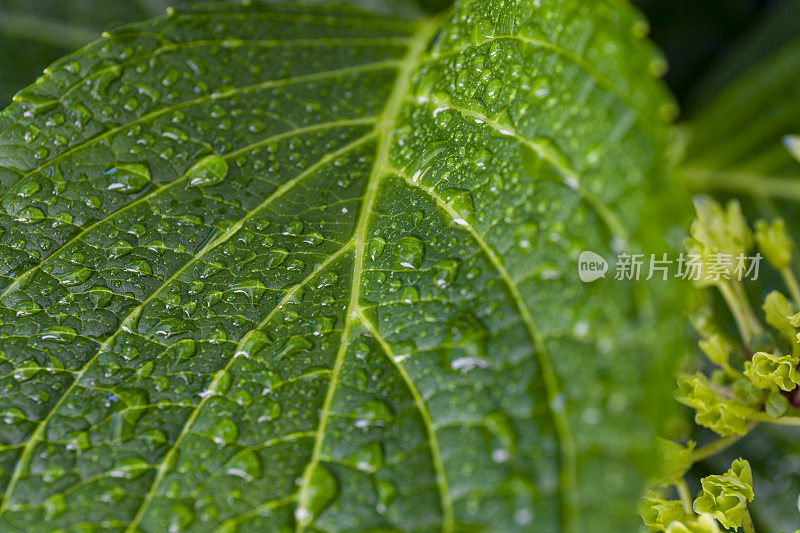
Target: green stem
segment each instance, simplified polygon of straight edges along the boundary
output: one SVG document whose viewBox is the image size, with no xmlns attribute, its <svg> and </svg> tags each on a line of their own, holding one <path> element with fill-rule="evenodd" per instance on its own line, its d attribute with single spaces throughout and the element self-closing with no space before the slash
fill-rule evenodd
<svg viewBox="0 0 800 533">
<path fill-rule="evenodd" d="M 779 177 L 733 172 L 720 172 L 697 168 L 684 168 L 683 175 L 686 182 L 691 190 L 707 192 L 712 191 L 721 191 L 746 193 L 757 197 L 776 198 L 788 200 L 800 200 L 800 181 L 795 177 Z"/>
<path fill-rule="evenodd" d="M 674 483 L 679 497 L 683 504 L 684 508 L 687 513 L 691 513 L 693 512 L 691 495 L 687 484 L 684 479 L 680 479 Z"/>
<path fill-rule="evenodd" d="M 748 321 L 754 334 L 762 333 L 763 329 L 759 320 L 752 306 L 745 290 L 744 289 L 744 284 L 740 281 L 732 279 L 731 284 L 735 294 L 741 304 Z"/>
<path fill-rule="evenodd" d="M 759 412 L 751 414 L 749 418 L 754 421 L 766 422 L 780 425 L 795 426 L 800 427 L 800 417 L 796 416 L 787 416 L 775 418 L 771 417 L 765 413 Z"/>
<path fill-rule="evenodd" d="M 800 306 L 800 285 L 796 277 L 791 268 L 787 267 L 780 271 L 782 278 L 789 291 L 790 295 L 796 306 Z"/>
<path fill-rule="evenodd" d="M 696 463 L 723 451 L 736 443 L 743 438 L 746 434 L 741 435 L 733 435 L 721 438 L 718 439 L 702 447 L 697 449 L 692 453 L 691 460 L 692 464 Z M 748 427 L 748 432 L 759 424 L 757 421 L 752 421 Z"/>
<path fill-rule="evenodd" d="M 756 533 L 756 529 L 751 516 L 746 506 L 745 508 L 742 527 L 745 533 Z"/>
<path fill-rule="evenodd" d="M 741 336 L 747 346 L 754 333 L 760 331 L 760 326 L 752 323 L 751 319 L 752 311 L 748 314 L 749 303 L 738 296 L 728 281 L 722 281 L 716 285 L 720 291 L 735 320 Z"/>
</svg>

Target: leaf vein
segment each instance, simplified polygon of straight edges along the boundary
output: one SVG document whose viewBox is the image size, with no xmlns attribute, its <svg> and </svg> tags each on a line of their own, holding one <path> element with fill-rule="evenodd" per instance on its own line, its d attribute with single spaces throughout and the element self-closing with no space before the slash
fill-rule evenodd
<svg viewBox="0 0 800 533">
<path fill-rule="evenodd" d="M 171 447 L 159 464 L 156 476 L 135 516 L 125 531 L 129 533 L 135 531 L 154 497 L 161 482 L 167 473 L 167 468 L 172 457 L 177 451 L 181 443 L 190 430 L 208 399 L 214 396 L 215 390 L 222 377 L 227 373 L 243 351 L 240 350 L 247 340 L 250 334 L 259 330 L 265 326 L 286 303 L 290 301 L 299 290 L 306 285 L 323 271 L 331 264 L 350 250 L 353 245 L 349 244 L 341 248 L 313 270 L 306 278 L 289 290 L 281 300 L 256 328 L 242 338 L 234 349 L 234 353 L 224 367 L 217 372 L 197 405 L 183 426 L 182 430 Z"/>
<path fill-rule="evenodd" d="M 369 321 L 359 309 L 359 318 L 380 345 L 390 363 L 395 367 L 409 391 L 422 418 L 428 437 L 430 451 L 436 474 L 437 486 L 442 506 L 443 522 L 453 524 L 453 506 L 446 474 L 434 425 L 422 397 L 402 363 L 398 362 L 391 347 L 378 330 L 376 326 Z"/>
<path fill-rule="evenodd" d="M 99 226 L 112 220 L 117 216 L 137 206 L 154 198 L 160 194 L 186 181 L 189 176 L 187 172 L 181 177 L 173 181 L 155 188 L 149 193 L 140 197 L 119 209 L 110 213 L 106 217 L 95 222 L 72 237 L 37 264 L 10 280 L 12 283 L 0 293 L 0 300 L 18 288 L 25 279 L 40 269 L 43 265 L 73 244 L 83 241 L 84 237 Z M 238 149 L 225 155 L 223 159 L 230 159 L 268 143 L 307 133 L 340 127 L 373 124 L 376 120 L 372 117 L 358 119 L 340 120 L 297 128 L 271 136 Z M 236 204 L 230 204 L 238 208 Z"/>
<path fill-rule="evenodd" d="M 211 250 L 227 241 L 250 218 L 307 176 L 311 175 L 327 163 L 355 148 L 372 138 L 374 131 L 341 148 L 335 152 L 327 154 L 316 163 L 275 191 L 257 208 L 252 211 L 239 222 L 215 239 L 210 240 L 190 261 L 169 278 L 123 320 L 117 330 L 101 344 L 96 353 L 88 360 L 67 389 L 61 396 L 54 406 L 36 427 L 26 444 L 21 455 L 16 464 L 9 483 L 6 488 L 0 510 L 0 516 L 5 511 L 14 489 L 23 471 L 28 465 L 34 448 L 42 439 L 44 429 L 48 422 L 63 403 L 65 399 L 74 389 L 93 363 L 105 349 L 111 346 L 111 342 L 125 327 L 131 330 L 130 325 L 134 319 L 152 299 L 191 264 L 198 260 Z"/>
<path fill-rule="evenodd" d="M 575 490 L 576 464 L 576 450 L 570 427 L 564 411 L 558 378 L 553 368 L 543 337 L 534 321 L 532 313 L 511 276 L 498 256 L 473 226 L 469 224 L 460 224 L 477 243 L 494 267 L 506 285 L 521 316 L 528 332 L 536 348 L 548 398 L 548 405 L 557 429 L 561 451 L 561 466 L 560 485 L 564 515 L 565 530 L 574 531 L 572 521 L 577 512 L 577 498 Z M 403 173 L 399 173 L 409 186 L 425 192 L 438 206 L 450 216 L 452 221 L 464 219 L 432 189 L 416 182 Z"/>
</svg>

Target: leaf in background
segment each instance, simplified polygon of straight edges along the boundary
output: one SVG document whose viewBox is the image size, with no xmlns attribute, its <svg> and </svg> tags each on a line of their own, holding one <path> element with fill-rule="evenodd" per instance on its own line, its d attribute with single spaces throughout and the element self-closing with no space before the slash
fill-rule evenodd
<svg viewBox="0 0 800 533">
<path fill-rule="evenodd" d="M 672 356 L 682 352 L 679 292 L 669 283 L 579 282 L 575 260 L 583 249 L 611 258 L 612 249 L 659 251 L 665 226 L 685 207 L 667 184 L 665 113 L 672 109 L 662 86 L 648 72 L 655 58 L 637 14 L 618 2 L 464 0 L 445 16 L 401 20 L 341 6 L 204 5 L 124 28 L 57 63 L 0 116 L 1 263 L 0 355 L 2 429 L 0 530 L 98 526 L 120 530 L 305 530 L 452 530 L 625 531 L 636 527 L 635 503 L 652 466 L 654 422 L 663 414 Z"/>
<path fill-rule="evenodd" d="M 104 30 L 123 24 L 162 14 L 169 4 L 163 0 L 0 0 L 0 101 L 0 106 L 4 107 L 10 103 L 13 95 L 34 81 L 48 64 L 98 38 Z"/>
<path fill-rule="evenodd" d="M 748 195 L 766 199 L 800 201 L 800 161 L 792 155 L 787 147 L 787 136 L 800 136 L 800 54 L 796 53 L 800 45 L 800 34 L 793 23 L 796 17 L 786 16 L 779 18 L 768 19 L 765 28 L 755 33 L 763 37 L 753 39 L 761 60 L 739 75 L 705 107 L 701 109 L 687 127 L 689 136 L 684 165 L 689 181 L 696 189 Z M 735 59 L 728 62 L 729 67 L 721 69 L 721 79 L 726 79 L 750 61 L 745 59 L 740 63 Z M 775 24 L 791 24 L 794 30 L 791 38 L 777 39 L 777 35 L 786 35 L 788 31 L 775 29 Z M 786 4 L 779 13 L 800 12 L 800 1 L 795 0 Z M 768 47 L 765 43 L 768 36 L 782 43 L 769 53 L 764 52 Z M 749 56 L 743 52 L 737 55 L 743 58 Z"/>
<path fill-rule="evenodd" d="M 750 31 L 744 32 L 737 41 L 695 82 L 696 86 L 692 96 L 692 103 L 695 108 L 706 104 L 716 95 L 722 92 L 732 81 L 752 67 L 760 63 L 768 63 L 774 54 L 782 48 L 796 47 L 800 33 L 797 27 L 797 22 L 800 18 L 800 0 L 782 0 L 775 2 L 756 17 L 749 17 L 755 21 Z"/>
<path fill-rule="evenodd" d="M 699 2 L 692 0 L 633 0 L 633 4 L 639 6 L 647 16 L 652 26 L 651 38 L 665 53 L 669 66 L 665 79 L 678 100 L 684 112 L 693 109 L 694 99 L 694 86 L 699 78 L 709 67 L 720 53 L 728 48 L 748 26 L 755 16 L 761 2 L 750 0 L 706 0 Z"/>
</svg>

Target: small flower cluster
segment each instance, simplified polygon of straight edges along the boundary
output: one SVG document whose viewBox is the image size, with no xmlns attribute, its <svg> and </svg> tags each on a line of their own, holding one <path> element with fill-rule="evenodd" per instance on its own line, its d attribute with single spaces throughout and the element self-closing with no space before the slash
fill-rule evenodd
<svg viewBox="0 0 800 533">
<path fill-rule="evenodd" d="M 700 495 L 694 500 L 694 509 L 700 513 L 711 514 L 725 528 L 737 528 L 741 526 L 745 517 L 748 502 L 754 500 L 754 494 L 752 488 L 752 472 L 748 461 L 741 458 L 733 461 L 730 469 L 723 475 L 711 475 L 701 480 L 702 490 Z"/>
<path fill-rule="evenodd" d="M 657 481 L 657 487 L 643 499 L 641 513 L 645 523 L 651 530 L 672 533 L 715 533 L 725 529 L 743 527 L 746 532 L 754 531 L 747 504 L 754 500 L 752 470 L 745 459 L 736 459 L 725 474 L 708 476 L 701 480 L 702 490 L 693 503 L 683 477 L 693 464 L 733 444 L 757 423 L 764 422 L 800 426 L 800 415 L 789 400 L 800 390 L 800 312 L 800 285 L 791 268 L 793 245 L 782 220 L 756 222 L 754 233 L 748 225 L 737 202 L 732 201 L 724 207 L 709 198 L 699 198 L 695 204 L 698 216 L 691 228 L 691 235 L 686 244 L 689 251 L 704 258 L 704 268 L 709 269 L 708 259 L 717 254 L 746 254 L 756 247 L 766 260 L 782 277 L 789 297 L 778 291 L 769 292 L 762 305 L 763 322 L 752 308 L 743 284 L 736 279 L 702 280 L 701 285 L 717 289 L 733 315 L 741 340 L 733 339 L 707 316 L 699 315 L 694 324 L 701 337 L 698 345 L 715 368 L 708 374 L 700 372 L 679 377 L 675 396 L 678 401 L 694 410 L 696 423 L 718 433 L 721 438 L 695 451 L 693 441 L 687 447 L 670 441 L 663 446 L 663 464 L 667 474 Z M 671 485 L 675 485 L 680 499 L 667 499 L 663 490 Z"/>
<path fill-rule="evenodd" d="M 643 499 L 640 512 L 646 526 L 655 531 L 664 531 L 668 533 L 722 533 L 713 516 L 707 514 L 696 515 L 686 510 L 683 503 L 678 500 L 668 500 L 651 491 Z"/>
<path fill-rule="evenodd" d="M 732 257 L 743 256 L 752 249 L 754 240 L 745 220 L 738 202 L 730 202 L 724 210 L 716 201 L 706 197 L 700 197 L 695 200 L 695 207 L 698 217 L 691 226 L 691 237 L 687 242 L 687 248 L 690 255 L 699 256 L 701 260 L 703 274 L 700 283 L 711 284 L 719 280 L 710 269 L 714 262 L 713 258 L 722 255 Z M 735 273 L 729 267 L 729 271 L 725 272 L 728 279 L 733 278 Z"/>
<path fill-rule="evenodd" d="M 746 504 L 754 499 L 752 487 L 752 471 L 748 462 L 741 458 L 735 460 L 725 474 L 707 476 L 701 480 L 702 489 L 690 507 L 688 500 L 674 500 L 665 498 L 658 490 L 652 490 L 643 498 L 640 511 L 645 524 L 653 531 L 664 531 L 668 533 L 720 533 L 720 527 L 737 529 L 750 520 Z"/>
<path fill-rule="evenodd" d="M 788 411 L 791 405 L 784 394 L 795 390 L 800 384 L 800 330 L 800 313 L 796 313 L 787 297 L 774 290 L 766 298 L 762 308 L 766 324 L 774 330 L 774 334 L 762 325 L 751 307 L 741 284 L 726 282 L 717 286 L 736 320 L 744 345 L 745 357 L 742 363 L 735 365 L 729 360 L 737 342 L 726 340 L 723 334 L 707 324 L 697 325 L 703 338 L 699 344 L 708 359 L 718 367 L 709 377 L 701 373 L 679 378 L 676 397 L 679 402 L 694 409 L 696 423 L 713 430 L 721 436 L 744 435 L 753 420 L 760 420 L 763 413 L 776 419 Z M 759 220 L 753 237 L 736 201 L 732 202 L 724 209 L 713 200 L 705 199 L 697 202 L 698 218 L 692 226 L 692 236 L 687 245 L 707 253 L 719 251 L 746 252 L 756 243 L 770 265 L 783 275 L 796 305 L 800 300 L 800 296 L 795 289 L 797 282 L 790 268 L 793 245 L 781 219 L 771 223 Z"/>
</svg>

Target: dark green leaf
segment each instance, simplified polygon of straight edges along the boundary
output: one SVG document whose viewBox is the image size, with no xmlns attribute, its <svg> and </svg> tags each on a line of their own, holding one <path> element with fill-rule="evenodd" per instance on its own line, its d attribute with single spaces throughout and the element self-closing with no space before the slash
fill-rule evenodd
<svg viewBox="0 0 800 533">
<path fill-rule="evenodd" d="M 95 527 L 121 531 L 209 530 L 430 531 L 628 531 L 636 527 L 635 503 L 654 462 L 653 421 L 664 407 L 671 354 L 678 355 L 684 319 L 671 306 L 679 294 L 670 283 L 579 282 L 575 260 L 583 249 L 611 258 L 613 250 L 657 252 L 666 226 L 684 207 L 667 185 L 663 115 L 672 107 L 652 74 L 653 49 L 643 40 L 641 18 L 619 2 L 463 0 L 444 15 L 402 19 L 351 8 L 289 4 L 205 5 L 123 28 L 56 64 L 0 116 L 0 265 L 1 483 L 0 530 Z"/>
</svg>

